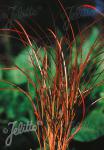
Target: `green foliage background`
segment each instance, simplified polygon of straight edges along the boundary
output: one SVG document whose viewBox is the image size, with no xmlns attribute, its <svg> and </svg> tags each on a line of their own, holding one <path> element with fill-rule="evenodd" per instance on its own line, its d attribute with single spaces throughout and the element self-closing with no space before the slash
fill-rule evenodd
<svg viewBox="0 0 104 150">
<path fill-rule="evenodd" d="M 14 120 L 28 122 L 26 121 L 32 120 L 35 124 L 36 122 L 33 112 L 32 107 L 28 100 L 26 96 L 25 96 L 21 93 L 17 91 L 12 91 L 8 89 L 9 90 L 6 90 L 0 91 L 0 122 L 4 123 L 4 124 L 9 122 L 10 120 Z M 92 101 L 92 102 L 100 96 L 101 100 L 96 103 L 94 109 L 90 109 L 87 113 L 81 129 L 78 134 L 74 137 L 75 140 L 82 141 L 90 141 L 98 138 L 103 135 L 104 135 L 104 86 L 97 88 L 90 95 L 88 101 Z M 14 83 L 18 85 L 26 90 L 28 89 L 30 90 L 35 104 L 35 92 L 32 86 L 27 84 L 27 80 L 25 76 L 18 70 L 10 70 L 8 71 L 0 70 L 0 79 L 5 79 Z M 39 77 L 40 75 L 39 70 L 37 67 L 34 74 L 34 69 L 32 65 L 29 62 L 28 52 L 30 51 L 31 53 L 31 49 L 32 48 L 28 47 L 26 49 L 22 49 L 21 51 L 16 57 L 12 58 L 15 64 L 22 68 L 25 68 L 28 72 L 35 83 L 38 84 L 36 79 L 36 75 L 37 73 Z M 83 58 L 86 57 L 86 54 L 89 49 L 98 35 L 99 35 L 99 31 L 97 28 L 93 28 L 93 29 L 90 36 L 86 40 L 83 44 L 83 49 L 85 49 L 83 54 Z M 55 73 L 55 65 L 53 60 L 52 59 L 50 67 L 51 66 L 49 73 L 53 77 Z M 10 85 L 6 84 L 7 83 L 0 82 L 0 88 L 10 87 Z M 44 53 L 42 47 L 40 47 L 39 52 L 41 56 L 42 60 L 44 57 Z M 101 71 L 103 69 L 103 65 L 101 65 L 101 66 L 97 72 Z M 6 66 L 2 63 L 1 62 L 0 67 L 1 68 L 2 68 Z M 54 53 L 52 53 L 53 48 L 49 48 L 54 58 Z M 51 59 L 51 55 L 47 56 Z M 104 56 L 101 55 L 102 60 Z M 42 68 L 42 65 L 40 61 L 40 65 Z M 100 79 L 104 78 L 102 75 Z M 36 46 L 34 42 L 34 47 Z"/>
</svg>

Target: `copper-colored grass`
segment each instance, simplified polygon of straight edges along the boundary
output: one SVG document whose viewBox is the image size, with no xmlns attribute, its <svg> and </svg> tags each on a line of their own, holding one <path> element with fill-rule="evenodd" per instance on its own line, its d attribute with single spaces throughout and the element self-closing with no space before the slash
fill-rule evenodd
<svg viewBox="0 0 104 150">
<path fill-rule="evenodd" d="M 91 79 L 95 76 L 96 70 L 91 74 L 91 68 L 99 62 L 95 59 L 100 56 L 100 52 L 96 48 L 97 45 L 101 46 L 103 41 L 102 34 L 103 34 L 102 30 L 98 37 L 96 39 L 91 47 L 88 52 L 84 60 L 83 59 L 83 52 L 82 45 L 86 39 L 85 35 L 89 29 L 91 27 L 103 18 L 103 15 L 96 21 L 95 21 L 84 29 L 85 30 L 80 31 L 80 27 L 79 29 L 80 47 L 77 46 L 77 38 L 74 34 L 74 31 L 69 18 L 64 8 L 60 2 L 59 2 L 62 9 L 67 19 L 70 28 L 72 33 L 73 40 L 70 43 L 67 35 L 63 36 L 59 39 L 55 30 L 55 32 L 50 29 L 48 29 L 52 36 L 55 44 L 53 48 L 53 52 L 55 57 L 51 56 L 51 53 L 49 52 L 50 48 L 49 46 L 45 46 L 43 49 L 45 56 L 43 60 L 39 57 L 38 53 L 38 48 L 36 49 L 33 48 L 32 39 L 30 35 L 28 35 L 26 31 L 22 25 L 18 20 L 15 20 L 16 24 L 19 26 L 20 30 L 16 28 L 10 29 L 0 29 L 1 32 L 5 30 L 7 31 L 16 32 L 19 36 L 21 41 L 25 46 L 29 45 L 32 50 L 32 54 L 28 53 L 35 72 L 36 68 L 38 68 L 40 72 L 41 78 L 36 75 L 38 83 L 38 87 L 31 78 L 27 71 L 23 68 L 21 68 L 15 64 L 13 68 L 9 68 L 5 67 L 0 69 L 7 70 L 11 70 L 16 69 L 20 71 L 27 77 L 28 83 L 32 85 L 36 94 L 35 98 L 36 106 L 35 105 L 31 95 L 31 91 L 25 91 L 18 86 L 13 83 L 4 80 L 0 80 L 0 82 L 5 82 L 13 86 L 12 90 L 17 90 L 21 92 L 27 96 L 31 103 L 33 107 L 34 113 L 37 119 L 41 124 L 37 129 L 36 133 L 38 138 L 41 150 L 43 146 L 45 150 L 48 144 L 50 150 L 66 150 L 69 143 L 74 136 L 81 128 L 82 123 L 85 116 L 86 110 L 86 98 L 95 87 L 103 85 L 104 80 L 98 82 L 94 82 L 92 86 L 90 83 Z M 73 123 L 77 117 L 77 113 L 79 108 L 82 108 L 82 118 L 75 131 L 72 134 Z M 54 62 L 55 66 L 55 75 L 51 77 L 51 72 L 50 67 L 51 61 L 48 55 L 50 55 Z M 86 75 L 84 75 L 84 70 L 91 64 Z M 101 74 L 97 74 L 94 81 L 98 81 Z M 90 78 L 86 82 L 86 77 L 90 74 Z M 8 90 L 8 88 L 2 88 L 1 86 L 0 90 Z M 67 45 L 67 49 L 63 49 L 63 45 Z M 44 65 L 41 68 L 39 61 Z M 73 51 L 73 45 L 75 45 L 75 49 Z M 67 50 L 67 56 L 64 54 Z M 36 60 L 36 64 L 34 64 L 34 59 Z M 83 83 L 81 80 L 83 77 Z M 103 61 L 101 59 L 101 64 Z"/>
</svg>

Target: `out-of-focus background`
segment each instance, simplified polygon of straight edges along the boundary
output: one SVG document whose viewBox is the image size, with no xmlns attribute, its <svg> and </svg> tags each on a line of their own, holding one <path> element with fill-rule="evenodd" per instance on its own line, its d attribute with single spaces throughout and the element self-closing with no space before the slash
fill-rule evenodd
<svg viewBox="0 0 104 150">
<path fill-rule="evenodd" d="M 50 44 L 47 37 L 51 38 L 49 33 L 47 29 L 52 27 L 52 29 L 56 28 L 63 34 L 67 32 L 68 28 L 67 22 L 65 21 L 65 17 L 58 4 L 57 0 L 19 0 L 21 1 L 15 0 L 0 0 L 0 29 L 4 29 L 9 28 L 16 26 L 15 20 L 19 20 L 24 27 L 26 29 L 27 33 L 31 35 L 33 40 L 37 43 L 37 45 L 42 47 L 45 43 Z M 34 133 L 26 133 L 13 137 L 13 142 L 8 148 L 5 144 L 5 140 L 8 134 L 3 133 L 3 129 L 8 127 L 8 122 L 16 121 L 21 122 L 21 121 L 25 123 L 31 120 L 35 125 L 36 121 L 31 106 L 27 98 L 22 94 L 17 91 L 5 90 L 1 90 L 0 93 L 0 150 L 12 150 L 16 149 L 28 150 L 30 149 L 35 150 L 39 149 L 39 144 Z M 92 107 L 90 109 L 87 114 L 81 130 L 75 137 L 72 141 L 70 145 L 70 150 L 86 150 L 84 149 L 93 150 L 91 149 L 98 150 L 98 149 L 103 150 L 104 148 L 104 98 Z M 26 66 L 28 70 L 29 66 L 27 62 L 27 51 L 29 47 L 24 48 L 23 44 L 15 38 L 20 38 L 16 34 L 6 30 L 2 31 L 0 30 L 0 68 L 7 67 L 12 67 L 14 62 L 15 63 L 21 66 Z M 69 16 L 72 23 L 75 34 L 76 35 L 79 33 L 77 26 L 79 22 L 80 30 L 87 26 L 91 23 L 95 21 L 99 15 L 94 10 L 88 9 L 80 9 L 80 11 L 77 9 L 83 4 L 89 4 L 93 5 L 99 9 L 104 14 L 104 4 L 103 0 L 86 0 L 82 1 L 74 0 L 61 0 Z M 0 70 L 0 79 L 5 79 L 14 83 L 26 90 L 27 86 L 27 79 L 15 70 L 10 71 L 4 70 Z M 88 47 L 89 48 L 99 34 L 101 29 L 103 25 L 103 20 L 98 23 L 91 28 L 86 34 L 87 40 L 83 43 L 83 47 Z M 95 100 L 100 97 L 100 98 L 104 97 L 104 86 L 99 87 L 101 88 L 96 88 L 93 93 L 92 92 L 88 98 L 88 101 L 86 105 L 89 109 L 90 104 Z M 7 84 L 0 82 L 0 88 L 4 88 L 7 87 Z M 101 70 L 103 70 L 103 65 L 101 65 Z M 34 98 L 35 93 L 32 91 Z M 104 56 L 101 56 L 102 60 Z M 72 36 L 70 33 L 70 37 Z"/>
</svg>

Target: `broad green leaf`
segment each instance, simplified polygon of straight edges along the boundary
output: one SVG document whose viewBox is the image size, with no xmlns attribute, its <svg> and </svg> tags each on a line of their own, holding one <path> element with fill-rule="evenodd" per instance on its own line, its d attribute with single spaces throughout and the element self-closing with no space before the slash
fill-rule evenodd
<svg viewBox="0 0 104 150">
<path fill-rule="evenodd" d="M 103 136 L 104 134 L 104 103 L 102 103 L 103 105 L 99 105 L 98 108 L 97 108 L 90 113 L 86 118 L 83 123 L 81 130 L 75 135 L 74 139 L 79 140 L 77 141 L 82 141 L 84 142 L 94 140 L 100 137 L 101 136 Z"/>
<path fill-rule="evenodd" d="M 88 53 L 90 50 L 96 39 L 99 34 L 99 32 L 97 28 L 93 28 L 92 32 L 88 38 L 84 43 L 82 47 L 82 53 L 83 61 L 85 61 L 85 59 L 88 54 Z"/>
<path fill-rule="evenodd" d="M 7 79 L 12 82 L 16 84 L 22 84 L 28 81 L 27 80 L 27 79 L 25 75 L 19 70 L 12 70 L 8 71 L 7 75 Z"/>
</svg>

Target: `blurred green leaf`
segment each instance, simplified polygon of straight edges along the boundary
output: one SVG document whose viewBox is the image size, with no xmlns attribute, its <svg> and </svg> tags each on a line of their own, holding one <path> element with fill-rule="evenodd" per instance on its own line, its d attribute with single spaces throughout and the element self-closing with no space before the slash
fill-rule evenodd
<svg viewBox="0 0 104 150">
<path fill-rule="evenodd" d="M 104 135 L 104 103 L 100 104 L 102 105 L 98 105 L 98 108 L 97 108 L 90 113 L 85 119 L 82 126 L 80 131 L 75 135 L 74 139 L 80 141 L 84 142 L 94 140 L 98 138 L 99 138 L 99 137 Z"/>
<path fill-rule="evenodd" d="M 82 47 L 82 55 L 83 57 L 82 56 L 83 61 L 84 61 L 88 53 L 95 41 L 97 37 L 98 35 L 99 37 L 99 31 L 95 26 L 92 30 L 92 32 L 90 36 L 88 38 L 84 43 Z"/>
<path fill-rule="evenodd" d="M 5 111 L 3 107 L 0 107 L 0 114 L 4 112 Z"/>
</svg>

